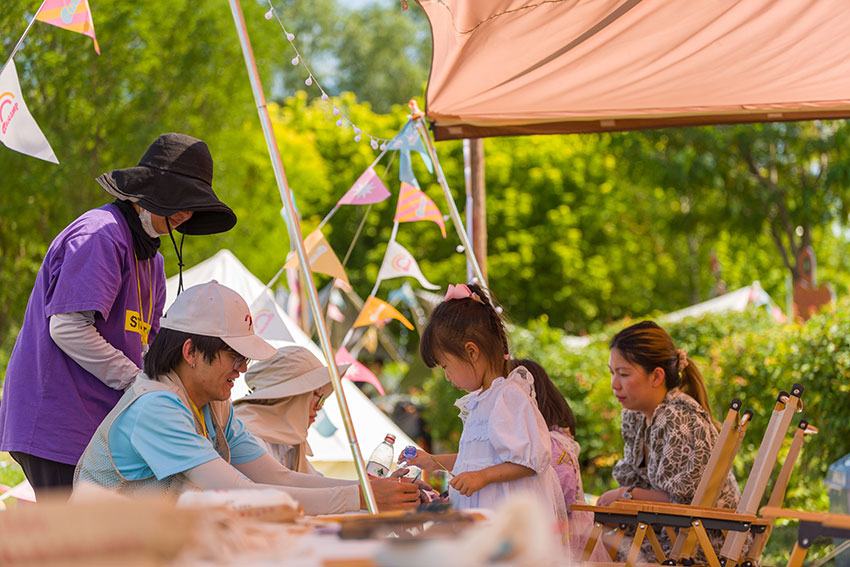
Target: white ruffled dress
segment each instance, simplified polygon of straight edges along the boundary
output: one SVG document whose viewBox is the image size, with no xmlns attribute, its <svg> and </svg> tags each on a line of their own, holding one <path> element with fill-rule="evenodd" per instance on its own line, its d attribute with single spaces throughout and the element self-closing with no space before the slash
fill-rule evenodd
<svg viewBox="0 0 850 567">
<path fill-rule="evenodd" d="M 512 481 L 492 483 L 468 497 L 451 488 L 449 498 L 456 509 L 496 507 L 511 494 L 530 493 L 539 499 L 546 508 L 553 510 L 553 520 L 563 520 L 566 516 L 563 494 L 555 471 L 551 466 L 551 449 L 549 431 L 538 409 L 534 395 L 532 374 L 525 368 L 520 366 L 512 371 L 508 376 L 495 379 L 486 391 L 476 390 L 459 399 L 455 404 L 460 410 L 460 416 L 464 424 L 457 457 L 452 473 L 456 475 L 469 471 L 476 471 L 506 462 L 516 463 L 534 470 L 537 474 Z"/>
</svg>

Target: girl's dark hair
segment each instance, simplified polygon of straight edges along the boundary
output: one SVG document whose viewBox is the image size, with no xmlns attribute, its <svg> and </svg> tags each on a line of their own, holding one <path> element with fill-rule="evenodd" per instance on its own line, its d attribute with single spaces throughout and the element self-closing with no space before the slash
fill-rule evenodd
<svg viewBox="0 0 850 567">
<path fill-rule="evenodd" d="M 480 286 L 476 284 L 468 284 L 469 290 L 480 298 L 480 302 L 472 298 L 454 299 L 442 302 L 435 308 L 423 333 L 420 344 L 420 354 L 424 363 L 431 369 L 439 364 L 442 356 L 450 354 L 471 364 L 464 346 L 468 341 L 476 344 L 494 371 L 507 375 L 509 350 L 506 332 L 503 320 Z"/>
<path fill-rule="evenodd" d="M 665 375 L 665 386 L 669 389 L 678 388 L 696 400 L 712 416 L 704 380 L 694 361 L 677 350 L 670 335 L 656 323 L 651 321 L 643 321 L 622 330 L 613 337 L 609 345 L 610 350 L 616 348 L 626 360 L 641 367 L 649 374 L 656 368 L 662 368 Z M 678 369 L 683 366 L 681 373 Z"/>
<path fill-rule="evenodd" d="M 166 328 L 162 328 L 158 332 L 144 358 L 144 371 L 147 376 L 153 379 L 162 374 L 175 370 L 179 362 L 183 360 L 182 347 L 187 339 L 191 339 L 194 350 L 200 353 L 206 361 L 211 363 L 221 350 L 232 350 L 221 338 L 187 333 Z"/>
<path fill-rule="evenodd" d="M 576 424 L 574 416 L 566 399 L 557 388 L 543 367 L 538 363 L 529 359 L 511 359 L 512 369 L 523 366 L 532 374 L 538 408 L 544 419 L 548 428 L 557 426 L 569 430 L 572 435 L 576 436 Z"/>
</svg>

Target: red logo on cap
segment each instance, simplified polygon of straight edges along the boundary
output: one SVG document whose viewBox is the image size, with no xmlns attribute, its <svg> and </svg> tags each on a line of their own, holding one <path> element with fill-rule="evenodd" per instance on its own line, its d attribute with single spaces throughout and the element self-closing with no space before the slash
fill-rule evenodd
<svg viewBox="0 0 850 567">
<path fill-rule="evenodd" d="M 252 330 L 253 326 L 253 322 L 252 317 L 250 313 L 246 314 L 246 315 L 244 320 L 248 322 L 248 331 Z"/>
</svg>

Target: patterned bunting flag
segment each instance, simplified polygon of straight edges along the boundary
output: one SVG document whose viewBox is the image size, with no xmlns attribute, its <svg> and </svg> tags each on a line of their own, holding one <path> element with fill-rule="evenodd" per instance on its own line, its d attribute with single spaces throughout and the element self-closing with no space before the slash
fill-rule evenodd
<svg viewBox="0 0 850 567">
<path fill-rule="evenodd" d="M 338 365 L 347 364 L 351 365 L 345 373 L 344 377 L 356 382 L 364 382 L 372 384 L 378 390 L 381 395 L 385 395 L 385 392 L 377 376 L 351 355 L 349 351 L 344 347 L 340 347 L 335 356 L 335 360 Z"/>
<path fill-rule="evenodd" d="M 310 234 L 304 241 L 305 246 L 310 265 L 311 271 L 316 272 L 323 273 L 342 280 L 349 284 L 348 279 L 344 269 L 330 245 L 318 228 Z M 291 254 L 285 264 L 284 268 L 294 269 L 299 267 L 299 260 L 297 255 Z"/>
<path fill-rule="evenodd" d="M 416 278 L 424 288 L 431 290 L 436 290 L 440 287 L 433 284 L 427 280 L 421 271 L 416 261 L 410 252 L 398 243 L 394 241 L 390 241 L 378 275 L 378 280 L 383 280 L 407 276 Z"/>
<path fill-rule="evenodd" d="M 398 320 L 408 328 L 414 330 L 413 326 L 402 314 L 389 304 L 379 299 L 374 296 L 370 296 L 366 302 L 352 328 L 370 325 L 382 325 L 385 320 L 390 319 L 394 319 Z"/>
<path fill-rule="evenodd" d="M 0 142 L 10 149 L 37 158 L 54 163 L 59 163 L 49 143 L 31 115 L 22 96 L 19 82 L 14 61 L 10 60 L 0 75 Z"/>
<path fill-rule="evenodd" d="M 397 208 L 394 221 L 399 222 L 412 222 L 422 220 L 429 220 L 438 224 L 440 228 L 443 238 L 446 238 L 446 231 L 442 216 L 438 208 L 426 194 L 412 185 L 402 182 Z"/>
<path fill-rule="evenodd" d="M 92 38 L 96 52 L 100 54 L 99 46 L 95 35 L 93 21 L 88 0 L 45 0 L 36 16 L 37 20 L 68 30 L 84 34 Z"/>
<path fill-rule="evenodd" d="M 378 203 L 384 200 L 390 196 L 390 192 L 383 183 L 380 178 L 370 165 L 340 200 L 337 205 L 362 205 Z"/>
</svg>

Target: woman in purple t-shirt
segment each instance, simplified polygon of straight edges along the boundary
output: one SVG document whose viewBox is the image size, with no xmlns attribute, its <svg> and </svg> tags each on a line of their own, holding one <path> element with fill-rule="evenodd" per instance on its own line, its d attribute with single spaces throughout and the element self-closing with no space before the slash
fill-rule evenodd
<svg viewBox="0 0 850 567">
<path fill-rule="evenodd" d="M 38 274 L 6 373 L 0 416 L 0 451 L 8 451 L 22 467 L 37 496 L 44 488 L 72 486 L 74 467 L 95 430 L 142 368 L 142 356 L 158 330 L 165 300 L 165 279 L 162 256 L 158 251 L 161 235 L 170 234 L 181 267 L 183 263 L 171 230 L 187 234 L 209 234 L 227 231 L 237 222 L 234 212 L 217 198 L 212 188 L 213 161 L 205 142 L 182 134 L 168 133 L 157 137 L 136 167 L 113 170 L 96 179 L 103 189 L 116 198 L 114 202 L 84 213 L 61 232 L 50 245 Z"/>
</svg>

